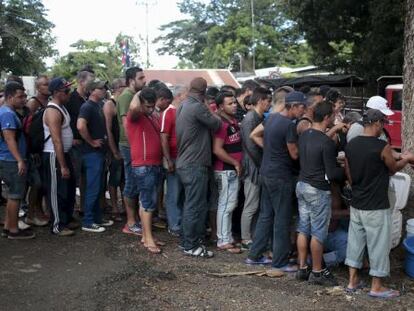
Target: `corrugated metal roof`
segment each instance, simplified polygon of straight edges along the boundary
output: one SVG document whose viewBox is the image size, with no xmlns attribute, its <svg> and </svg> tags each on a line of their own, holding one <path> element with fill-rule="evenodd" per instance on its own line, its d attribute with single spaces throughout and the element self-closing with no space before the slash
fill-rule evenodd
<svg viewBox="0 0 414 311">
<path fill-rule="evenodd" d="M 153 69 L 144 70 L 147 82 L 156 79 L 161 81 L 167 84 L 176 85 L 189 85 L 192 79 L 197 77 L 201 77 L 205 79 L 209 85 L 221 86 L 224 85 L 230 85 L 239 88 L 240 86 L 236 79 L 230 71 L 225 69 L 167 69 L 163 70 Z"/>
</svg>

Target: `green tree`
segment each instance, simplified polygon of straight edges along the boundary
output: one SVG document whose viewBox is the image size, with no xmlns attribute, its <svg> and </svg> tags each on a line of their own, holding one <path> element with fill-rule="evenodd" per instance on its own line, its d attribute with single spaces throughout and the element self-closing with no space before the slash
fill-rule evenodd
<svg viewBox="0 0 414 311">
<path fill-rule="evenodd" d="M 122 75 L 123 67 L 121 60 L 122 58 L 121 42 L 128 39 L 131 62 L 131 65 L 135 63 L 139 55 L 139 47 L 132 37 L 119 34 L 116 39 L 114 45 L 106 42 L 80 40 L 70 46 L 76 50 L 57 59 L 51 70 L 51 74 L 54 76 L 62 76 L 68 79 L 72 79 L 80 69 L 87 65 L 91 66 L 95 72 L 97 77 L 101 79 L 110 81 L 113 79 Z"/>
<path fill-rule="evenodd" d="M 232 68 L 239 70 L 240 62 L 245 70 L 252 69 L 252 56 L 255 51 L 256 68 L 278 65 L 303 65 L 308 64 L 308 60 L 303 51 L 309 51 L 301 40 L 301 36 L 290 26 L 290 22 L 282 11 L 279 3 L 272 0 L 254 0 L 254 8 L 255 26 L 252 30 L 250 0 L 213 0 L 208 3 L 204 1 L 182 0 L 179 4 L 180 11 L 192 17 L 188 19 L 172 22 L 161 27 L 162 35 L 155 39 L 156 43 L 161 41 L 162 45 L 157 51 L 161 54 L 170 54 L 178 56 L 182 61 L 189 61 L 197 67 Z M 253 41 L 255 47 L 253 51 Z"/>
<path fill-rule="evenodd" d="M 10 71 L 18 75 L 26 75 L 39 73 L 45 69 L 42 59 L 55 55 L 56 52 L 53 48 L 55 41 L 51 34 L 51 30 L 54 26 L 46 17 L 46 10 L 40 0 L 0 0 L 0 71 Z"/>
<path fill-rule="evenodd" d="M 385 0 L 320 0 L 316 1 L 310 0 L 283 0 L 284 10 L 291 19 L 295 21 L 295 26 L 304 36 L 309 45 L 313 49 L 312 60 L 314 64 L 326 69 L 338 72 L 355 73 L 368 79 L 373 84 L 380 75 L 401 75 L 403 60 L 404 7 L 404 0 L 389 1 Z"/>
</svg>

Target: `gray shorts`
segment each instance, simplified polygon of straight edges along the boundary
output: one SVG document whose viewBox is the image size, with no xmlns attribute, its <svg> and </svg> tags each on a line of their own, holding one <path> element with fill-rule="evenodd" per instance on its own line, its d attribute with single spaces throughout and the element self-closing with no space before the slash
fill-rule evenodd
<svg viewBox="0 0 414 311">
<path fill-rule="evenodd" d="M 389 275 L 390 271 L 390 264 L 389 255 L 391 248 L 391 229 L 392 221 L 391 217 L 392 209 L 374 210 L 359 210 L 351 207 L 350 214 L 350 224 L 348 234 L 348 243 L 345 264 L 351 267 L 359 269 L 362 268 L 366 248 L 367 248 L 369 257 L 370 268 L 369 275 L 376 277 L 385 277 Z"/>
<path fill-rule="evenodd" d="M 0 179 L 4 181 L 8 188 L 8 199 L 19 200 L 23 199 L 25 191 L 26 185 L 26 175 L 22 176 L 18 175 L 18 169 L 17 162 L 13 161 L 6 161 L 0 160 Z"/>
</svg>

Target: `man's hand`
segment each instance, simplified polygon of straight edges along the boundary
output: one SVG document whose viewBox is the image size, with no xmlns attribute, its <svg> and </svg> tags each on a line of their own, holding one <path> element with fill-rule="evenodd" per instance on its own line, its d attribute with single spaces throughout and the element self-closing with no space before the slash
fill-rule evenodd
<svg viewBox="0 0 414 311">
<path fill-rule="evenodd" d="M 77 146 L 81 144 L 82 144 L 82 140 L 78 139 L 73 139 L 73 143 L 72 144 L 73 146 Z"/>
<path fill-rule="evenodd" d="M 61 175 L 63 179 L 69 179 L 70 177 L 70 172 L 68 167 L 62 167 L 61 170 Z"/>
<path fill-rule="evenodd" d="M 168 173 L 173 173 L 175 170 L 175 166 L 174 162 L 170 159 L 166 159 L 168 168 Z"/>
<path fill-rule="evenodd" d="M 103 144 L 103 139 L 94 139 L 96 140 L 92 140 L 91 145 L 94 148 L 101 148 Z"/>
<path fill-rule="evenodd" d="M 405 152 L 401 153 L 401 159 L 407 159 L 410 164 L 414 164 L 414 154 L 408 151 L 403 151 Z"/>
<path fill-rule="evenodd" d="M 345 123 L 340 122 L 333 127 L 333 128 L 335 132 L 344 131 L 346 131 L 348 129 L 348 125 Z"/>
<path fill-rule="evenodd" d="M 119 161 L 123 159 L 121 154 L 119 153 L 121 152 L 117 152 L 113 154 L 115 160 Z"/>
<path fill-rule="evenodd" d="M 26 165 L 24 161 L 22 160 L 17 162 L 18 168 L 18 175 L 22 176 L 26 174 Z"/>
<path fill-rule="evenodd" d="M 240 177 L 242 173 L 242 167 L 240 163 L 240 162 L 237 161 L 234 166 L 235 166 L 236 171 L 237 175 L 238 176 Z"/>
</svg>

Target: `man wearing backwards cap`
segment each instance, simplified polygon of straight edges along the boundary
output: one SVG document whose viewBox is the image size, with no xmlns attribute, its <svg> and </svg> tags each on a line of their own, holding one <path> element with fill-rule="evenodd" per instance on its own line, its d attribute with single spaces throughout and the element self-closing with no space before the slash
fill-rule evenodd
<svg viewBox="0 0 414 311">
<path fill-rule="evenodd" d="M 105 221 L 102 219 L 101 210 L 99 203 L 100 192 L 102 188 L 105 151 L 107 136 L 104 116 L 102 106 L 102 101 L 105 97 L 106 93 L 106 82 L 95 80 L 87 82 L 86 91 L 89 95 L 89 99 L 81 106 L 79 116 L 77 122 L 77 127 L 83 140 L 81 147 L 82 155 L 82 166 L 85 171 L 86 178 L 85 197 L 83 209 L 84 213 L 82 230 L 90 232 L 101 232 L 105 231 L 105 226 L 109 226 L 113 224 L 112 220 Z"/>
<path fill-rule="evenodd" d="M 384 141 L 377 138 L 382 134 L 383 126 L 386 121 L 386 113 L 390 114 L 383 100 L 370 98 L 370 107 L 375 106 L 382 109 L 371 109 L 367 111 L 363 118 L 364 129 L 363 134 L 351 140 L 346 147 L 346 171 L 352 187 L 352 198 L 350 212 L 350 224 L 349 228 L 347 252 L 345 264 L 349 266 L 349 278 L 348 291 L 355 291 L 360 285 L 360 281 L 357 271 L 362 268 L 366 247 L 368 252 L 370 267 L 369 273 L 372 277 L 370 296 L 382 298 L 392 298 L 401 295 L 398 291 L 383 287 L 382 279 L 390 274 L 390 265 L 389 256 L 391 241 L 391 229 L 392 223 L 390 206 L 388 196 L 389 176 L 394 174 L 403 168 L 414 155 L 406 151 L 398 161 L 394 159 L 390 145 Z"/>
<path fill-rule="evenodd" d="M 177 111 L 176 124 L 178 155 L 176 164 L 177 172 L 185 190 L 185 198 L 182 223 L 182 245 L 186 255 L 201 257 L 212 257 L 213 253 L 206 250 L 204 246 L 200 244 L 200 240 L 204 237 L 205 229 L 205 220 L 207 216 L 208 209 L 207 202 L 208 178 L 208 170 L 212 163 L 211 131 L 215 131 L 219 129 L 221 125 L 221 120 L 212 114 L 208 107 L 204 102 L 207 83 L 205 79 L 201 78 L 196 78 L 191 81 L 188 96 Z"/>
</svg>

